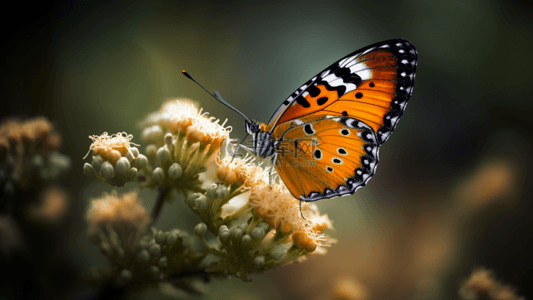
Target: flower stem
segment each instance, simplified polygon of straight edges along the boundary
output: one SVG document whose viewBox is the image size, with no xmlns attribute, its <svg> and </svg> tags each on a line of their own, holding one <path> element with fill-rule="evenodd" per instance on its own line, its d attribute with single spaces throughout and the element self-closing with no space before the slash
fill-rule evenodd
<svg viewBox="0 0 533 300">
<path fill-rule="evenodd" d="M 165 199 L 170 191 L 170 188 L 166 186 L 163 186 L 159 188 L 159 194 L 157 198 L 151 214 L 151 225 L 155 222 L 159 215 Z"/>
</svg>

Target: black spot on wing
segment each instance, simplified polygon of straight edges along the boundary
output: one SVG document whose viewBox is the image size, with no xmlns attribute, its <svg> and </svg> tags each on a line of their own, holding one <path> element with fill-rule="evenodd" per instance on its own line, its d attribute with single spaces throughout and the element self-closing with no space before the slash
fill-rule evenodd
<svg viewBox="0 0 533 300">
<path fill-rule="evenodd" d="M 304 127 L 304 130 L 306 134 L 311 135 L 315 133 L 315 132 L 310 124 L 306 124 Z"/>
<path fill-rule="evenodd" d="M 296 99 L 297 103 L 301 105 L 305 108 L 309 108 L 311 106 L 309 102 L 303 97 L 300 94 Z"/>
<path fill-rule="evenodd" d="M 320 89 L 315 85 L 310 86 L 307 90 L 307 92 L 313 97 L 317 97 L 320 93 Z"/>
<path fill-rule="evenodd" d="M 317 98 L 317 103 L 318 105 L 322 105 L 326 103 L 328 100 L 328 98 L 326 97 L 322 97 L 318 99 Z"/>
</svg>

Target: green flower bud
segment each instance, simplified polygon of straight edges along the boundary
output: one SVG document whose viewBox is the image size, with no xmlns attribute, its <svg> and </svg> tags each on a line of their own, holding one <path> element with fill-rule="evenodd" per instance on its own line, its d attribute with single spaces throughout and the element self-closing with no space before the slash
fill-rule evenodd
<svg viewBox="0 0 533 300">
<path fill-rule="evenodd" d="M 206 190 L 206 191 L 205 195 L 210 199 L 215 199 L 216 195 L 215 195 L 217 188 L 218 184 L 214 183 L 213 182 Z"/>
<path fill-rule="evenodd" d="M 149 250 L 148 250 L 152 256 L 157 257 L 161 255 L 161 246 L 158 244 L 153 244 L 149 246 Z"/>
<path fill-rule="evenodd" d="M 130 164 L 129 160 L 125 157 L 122 157 L 118 159 L 115 165 L 117 173 L 125 176 L 130 169 Z"/>
<path fill-rule="evenodd" d="M 170 233 L 167 233 L 165 244 L 169 246 L 173 245 L 178 239 L 179 238 L 178 234 L 173 232 L 168 232 Z"/>
<path fill-rule="evenodd" d="M 275 246 L 271 249 L 270 254 L 276 261 L 280 261 L 286 256 L 287 252 L 285 247 L 280 245 L 276 246 Z"/>
<path fill-rule="evenodd" d="M 241 247 L 247 248 L 251 243 L 252 241 L 252 237 L 250 235 L 246 234 L 242 236 L 241 241 Z"/>
<path fill-rule="evenodd" d="M 112 164 L 107 161 L 105 161 L 102 165 L 100 169 L 100 175 L 105 179 L 110 179 L 114 177 L 114 169 L 112 165 Z"/>
<path fill-rule="evenodd" d="M 171 133 L 167 133 L 164 138 L 165 142 L 165 143 L 169 148 L 172 144 L 172 139 L 173 137 Z"/>
<path fill-rule="evenodd" d="M 194 205 L 199 211 L 203 211 L 207 209 L 208 207 L 209 202 L 207 198 L 205 196 L 201 195 L 194 201 L 195 205 Z"/>
<path fill-rule="evenodd" d="M 265 257 L 263 256 L 258 256 L 254 258 L 253 263 L 254 263 L 256 267 L 260 268 L 264 266 L 265 262 Z"/>
<path fill-rule="evenodd" d="M 198 224 L 194 227 L 194 233 L 200 237 L 204 235 L 207 229 L 207 225 L 202 222 Z"/>
<path fill-rule="evenodd" d="M 219 229 L 219 238 L 220 242 L 225 243 L 229 240 L 230 236 L 230 232 L 227 226 L 226 225 L 222 225 Z"/>
<path fill-rule="evenodd" d="M 149 262 L 151 257 L 150 258 L 150 253 L 146 250 L 141 250 L 137 255 L 137 261 L 141 262 L 142 263 L 147 263 Z"/>
<path fill-rule="evenodd" d="M 96 156 L 94 156 L 93 155 L 91 164 L 95 170 L 95 171 L 99 172 L 103 161 L 102 157 L 99 155 Z"/>
<path fill-rule="evenodd" d="M 192 193 L 191 195 L 190 193 L 186 199 L 187 204 L 191 207 L 194 207 L 195 205 L 195 200 L 201 195 L 198 193 Z"/>
<path fill-rule="evenodd" d="M 232 243 L 237 244 L 241 239 L 243 235 L 243 230 L 241 228 L 237 227 L 231 230 Z"/>
<path fill-rule="evenodd" d="M 162 268 L 166 268 L 167 266 L 168 260 L 166 256 L 159 258 L 158 265 Z"/>
<path fill-rule="evenodd" d="M 160 230 L 155 236 L 155 241 L 159 244 L 163 244 L 165 241 L 167 237 L 167 233 L 164 232 Z"/>
<path fill-rule="evenodd" d="M 133 277 L 133 275 L 131 271 L 127 269 L 123 269 L 120 274 L 120 278 L 125 281 L 128 281 L 132 279 Z"/>
<path fill-rule="evenodd" d="M 162 245 L 161 246 L 161 253 L 163 254 L 167 252 L 165 251 L 167 251 L 169 247 L 165 244 L 164 244 Z"/>
<path fill-rule="evenodd" d="M 257 240 L 262 240 L 265 236 L 266 234 L 264 229 L 260 227 L 255 227 L 250 233 L 253 238 Z"/>
<path fill-rule="evenodd" d="M 217 198 L 224 199 L 228 196 L 229 192 L 229 188 L 227 186 L 220 184 L 217 189 L 215 194 Z"/>
<path fill-rule="evenodd" d="M 130 151 L 129 150 L 126 154 L 125 158 L 131 163 L 135 158 L 132 152 Z"/>
<path fill-rule="evenodd" d="M 159 183 L 163 183 L 163 182 L 165 178 L 165 174 L 162 168 L 161 167 L 157 167 L 153 172 L 153 176 L 154 180 L 155 180 Z"/>
<path fill-rule="evenodd" d="M 139 150 L 135 147 L 131 147 L 129 150 L 129 152 L 131 152 L 134 158 L 137 158 L 139 155 Z"/>
<path fill-rule="evenodd" d="M 128 181 L 132 181 L 136 179 L 138 171 L 137 168 L 133 167 L 128 171 L 127 177 Z"/>
<path fill-rule="evenodd" d="M 136 163 L 137 167 L 141 168 L 145 167 L 148 163 L 148 161 L 147 157 L 140 153 L 136 159 Z"/>
<path fill-rule="evenodd" d="M 182 168 L 178 163 L 174 163 L 169 167 L 168 172 L 169 177 L 173 180 L 175 180 L 181 177 L 183 170 L 182 172 Z"/>
<path fill-rule="evenodd" d="M 170 152 L 167 147 L 162 147 L 158 149 L 157 153 L 157 157 L 161 164 L 163 165 L 169 157 L 170 156 Z"/>
<path fill-rule="evenodd" d="M 270 231 L 270 225 L 269 227 L 268 223 L 264 222 L 260 222 L 256 227 L 256 228 L 260 228 L 264 229 L 265 233 L 269 231 Z"/>
<path fill-rule="evenodd" d="M 87 163 L 85 163 L 83 167 L 83 171 L 85 175 L 90 176 L 95 176 L 96 172 L 91 164 Z"/>
</svg>

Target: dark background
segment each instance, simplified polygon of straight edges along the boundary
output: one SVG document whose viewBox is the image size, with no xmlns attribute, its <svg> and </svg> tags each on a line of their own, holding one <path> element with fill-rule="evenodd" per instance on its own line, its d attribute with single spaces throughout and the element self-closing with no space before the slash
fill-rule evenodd
<svg viewBox="0 0 533 300">
<path fill-rule="evenodd" d="M 532 219 L 532 100 L 533 34 L 532 7 L 524 1 L 338 1 L 334 3 L 313 0 L 296 2 L 274 1 L 255 2 L 161 1 L 101 2 L 97 1 L 15 2 L 2 12 L 1 115 L 45 116 L 52 120 L 64 138 L 61 151 L 74 159 L 69 181 L 72 196 L 71 217 L 65 225 L 66 243 L 57 249 L 69 272 L 60 286 L 64 297 L 89 297 L 93 293 L 82 277 L 88 267 L 106 262 L 96 248 L 86 240 L 84 218 L 89 199 L 111 188 L 82 175 L 83 158 L 89 147 L 88 135 L 124 131 L 135 135 L 134 142 L 141 143 L 135 123 L 169 99 L 185 97 L 198 101 L 204 110 L 221 119 L 228 118 L 235 138 L 243 138 L 245 120 L 213 99 L 179 73 L 184 68 L 210 90 L 218 90 L 223 97 L 249 117 L 266 122 L 275 109 L 296 88 L 337 59 L 368 44 L 391 38 L 407 38 L 417 47 L 419 58 L 414 92 L 404 116 L 391 139 L 381 148 L 379 169 L 367 187 L 352 196 L 318 202 L 321 212 L 330 215 L 336 229 L 331 235 L 340 241 L 324 256 L 313 256 L 305 263 L 287 266 L 254 277 L 250 284 L 235 279 L 213 281 L 204 299 L 326 299 L 339 277 L 347 276 L 365 288 L 372 299 L 454 299 L 462 281 L 477 267 L 491 268 L 499 279 L 517 288 L 517 294 L 533 297 Z M 171 228 L 179 223 L 179 206 L 168 206 L 158 227 Z"/>
</svg>

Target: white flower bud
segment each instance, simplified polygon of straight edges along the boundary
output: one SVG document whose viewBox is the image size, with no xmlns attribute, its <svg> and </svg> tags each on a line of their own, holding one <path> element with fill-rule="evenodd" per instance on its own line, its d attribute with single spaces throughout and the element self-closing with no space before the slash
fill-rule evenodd
<svg viewBox="0 0 533 300">
<path fill-rule="evenodd" d="M 161 164 L 163 165 L 169 157 L 170 156 L 170 152 L 167 147 L 160 147 L 157 152 L 157 157 Z"/>
<path fill-rule="evenodd" d="M 128 181 L 134 181 L 137 176 L 138 171 L 137 168 L 133 168 L 135 167 L 131 168 L 128 172 L 127 177 Z"/>
<path fill-rule="evenodd" d="M 247 247 L 251 244 L 252 240 L 252 237 L 248 234 L 246 234 L 242 236 L 241 241 L 241 247 L 247 248 L 245 247 Z"/>
<path fill-rule="evenodd" d="M 100 175 L 105 179 L 110 179 L 114 177 L 114 169 L 112 165 L 112 164 L 107 161 L 105 161 L 102 165 L 100 169 Z"/>
<path fill-rule="evenodd" d="M 161 255 L 161 246 L 158 244 L 151 244 L 148 250 L 152 256 L 157 257 Z"/>
<path fill-rule="evenodd" d="M 266 234 L 264 229 L 260 227 L 255 227 L 250 233 L 253 238 L 257 240 L 261 240 L 265 237 L 265 233 Z"/>
<path fill-rule="evenodd" d="M 259 268 L 262 268 L 260 267 L 264 266 L 265 262 L 265 257 L 263 256 L 258 256 L 256 257 L 255 257 L 253 261 L 255 265 Z"/>
<path fill-rule="evenodd" d="M 202 223 L 197 224 L 194 228 L 194 233 L 200 237 L 204 235 L 207 229 L 207 228 L 206 224 Z"/>
<path fill-rule="evenodd" d="M 194 205 L 199 211 L 203 211 L 207 209 L 208 207 L 209 202 L 207 198 L 205 196 L 201 195 L 194 201 L 195 205 Z"/>
<path fill-rule="evenodd" d="M 96 172 L 100 172 L 99 171 L 103 162 L 103 160 L 101 156 L 99 155 L 95 156 L 93 156 L 92 159 L 91 165 L 92 165 Z"/>
<path fill-rule="evenodd" d="M 91 164 L 87 163 L 85 163 L 83 167 L 83 171 L 85 175 L 90 176 L 95 176 L 96 172 Z"/>
<path fill-rule="evenodd" d="M 136 165 L 140 168 L 141 168 L 145 167 L 148 163 L 148 161 L 147 157 L 142 154 L 139 154 L 135 161 L 136 161 Z"/>
<path fill-rule="evenodd" d="M 182 173 L 182 168 L 178 163 L 174 163 L 169 167 L 168 171 L 169 177 L 173 180 L 175 180 L 181 177 Z"/>
<path fill-rule="evenodd" d="M 118 174 L 125 175 L 126 175 L 129 170 L 130 170 L 130 164 L 129 160 L 125 157 L 120 157 L 122 158 L 119 158 L 115 165 L 116 170 Z"/>
<path fill-rule="evenodd" d="M 155 180 L 159 183 L 163 183 L 163 182 L 165 178 L 165 174 L 162 168 L 161 167 L 157 167 L 153 172 L 153 176 L 154 180 Z"/>
</svg>

